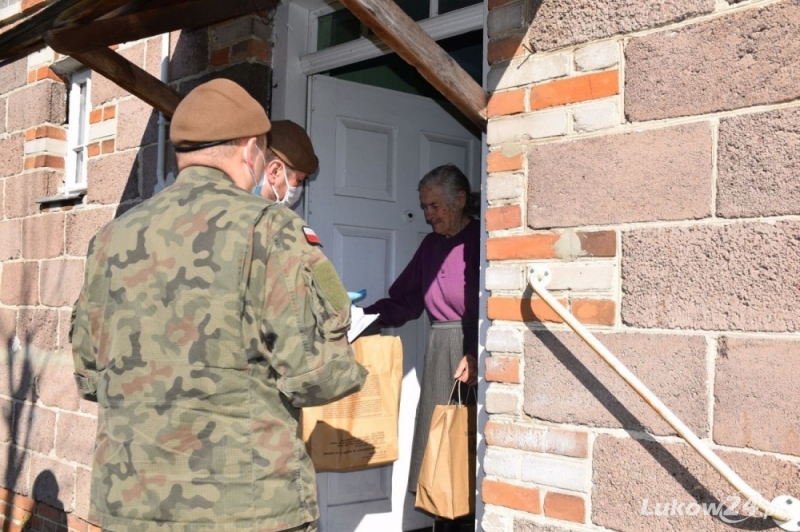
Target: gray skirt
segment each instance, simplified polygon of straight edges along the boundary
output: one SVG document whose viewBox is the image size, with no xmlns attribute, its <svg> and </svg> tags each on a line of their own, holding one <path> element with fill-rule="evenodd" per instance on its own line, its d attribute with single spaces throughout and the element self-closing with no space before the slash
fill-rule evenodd
<svg viewBox="0 0 800 532">
<path fill-rule="evenodd" d="M 432 417 L 435 405 L 447 405 L 454 381 L 453 376 L 464 354 L 463 341 L 466 334 L 478 334 L 474 328 L 465 329 L 461 321 L 432 322 L 432 324 L 424 360 L 420 397 L 417 408 L 408 484 L 408 491 L 415 493 L 426 446 Z M 467 403 L 467 395 L 470 395 L 470 403 L 474 403 L 475 393 L 467 394 L 469 386 L 462 384 L 461 395 L 463 403 Z"/>
</svg>

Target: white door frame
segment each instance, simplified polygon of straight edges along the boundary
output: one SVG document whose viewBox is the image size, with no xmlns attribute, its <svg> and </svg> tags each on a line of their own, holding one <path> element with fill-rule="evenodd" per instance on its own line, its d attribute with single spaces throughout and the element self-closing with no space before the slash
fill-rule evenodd
<svg viewBox="0 0 800 532">
<path fill-rule="evenodd" d="M 309 99 L 308 82 L 309 72 L 320 72 L 335 66 L 320 67 L 324 64 L 340 66 L 365 59 L 362 55 L 372 53 L 371 58 L 388 53 L 385 46 L 362 39 L 317 53 L 311 46 L 313 13 L 330 12 L 331 3 L 324 0 L 285 0 L 277 7 L 274 21 L 273 76 L 271 99 L 271 116 L 273 120 L 288 119 L 307 127 Z M 481 245 L 479 328 L 478 447 L 476 511 L 476 530 L 479 530 L 484 511 L 481 493 L 482 480 L 485 475 L 482 465 L 486 445 L 483 436 L 484 428 L 488 418 L 485 408 L 486 384 L 484 378 L 485 359 L 489 355 L 485 350 L 486 335 L 490 324 L 486 314 L 488 292 L 484 289 L 487 264 L 485 246 Z M 483 3 L 455 12 L 451 22 L 444 25 L 446 15 L 424 21 L 419 24 L 437 39 L 448 37 L 476 29 L 483 29 L 483 64 L 482 87 L 487 87 L 488 11 Z M 488 148 L 485 132 L 482 136 L 481 175 L 481 190 L 482 194 L 481 219 L 485 220 L 487 206 L 486 191 L 486 162 Z M 358 59 L 342 63 L 334 62 L 352 52 Z M 306 200 L 308 195 L 304 193 L 302 212 L 305 219 L 308 215 Z M 438 0 L 431 0 L 432 6 L 438 5 Z M 481 11 L 476 19 L 477 7 Z M 454 28 L 462 28 L 453 34 Z"/>
</svg>

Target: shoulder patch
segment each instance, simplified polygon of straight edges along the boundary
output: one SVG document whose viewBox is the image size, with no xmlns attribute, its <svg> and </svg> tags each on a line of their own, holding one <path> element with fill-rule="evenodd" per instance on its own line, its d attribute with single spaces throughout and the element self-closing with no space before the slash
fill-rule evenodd
<svg viewBox="0 0 800 532">
<path fill-rule="evenodd" d="M 309 226 L 303 226 L 303 232 L 309 244 L 322 247 L 321 241 L 315 232 Z"/>
</svg>

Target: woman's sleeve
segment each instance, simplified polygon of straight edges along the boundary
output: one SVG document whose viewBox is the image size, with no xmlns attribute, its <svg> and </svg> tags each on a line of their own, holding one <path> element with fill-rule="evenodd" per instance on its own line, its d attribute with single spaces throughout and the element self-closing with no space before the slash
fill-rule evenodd
<svg viewBox="0 0 800 532">
<path fill-rule="evenodd" d="M 364 309 L 365 314 L 380 314 L 380 321 L 383 325 L 391 327 L 399 327 L 411 320 L 417 319 L 422 313 L 424 309 L 424 297 L 421 268 L 424 242 L 420 246 L 412 259 L 400 275 L 394 282 L 389 290 L 388 297 L 380 300 Z"/>
</svg>

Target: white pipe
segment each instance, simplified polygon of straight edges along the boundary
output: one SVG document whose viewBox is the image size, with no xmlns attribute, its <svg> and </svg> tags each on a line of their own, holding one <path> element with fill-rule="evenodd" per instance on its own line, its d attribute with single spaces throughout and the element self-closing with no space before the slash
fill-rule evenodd
<svg viewBox="0 0 800 532">
<path fill-rule="evenodd" d="M 779 525 L 783 522 L 796 521 L 798 517 L 768 501 L 758 492 L 750 486 L 701 440 L 643 383 L 621 362 L 582 324 L 550 294 L 546 287 L 550 279 L 549 269 L 538 267 L 530 267 L 528 273 L 528 281 L 535 293 L 544 301 L 613 369 L 692 447 L 740 493 L 767 515 L 773 518 Z"/>
<path fill-rule="evenodd" d="M 163 113 L 159 111 L 158 126 L 157 165 L 156 171 L 157 183 L 157 188 L 162 189 L 166 186 L 165 173 L 166 128 L 166 120 Z M 161 69 L 160 78 L 162 82 L 168 83 L 169 69 L 170 32 L 162 34 L 161 47 Z"/>
</svg>

